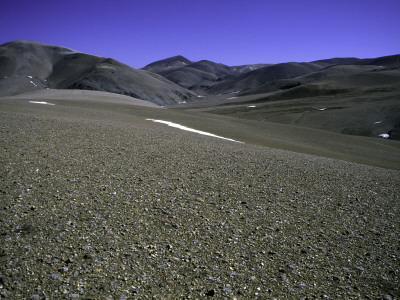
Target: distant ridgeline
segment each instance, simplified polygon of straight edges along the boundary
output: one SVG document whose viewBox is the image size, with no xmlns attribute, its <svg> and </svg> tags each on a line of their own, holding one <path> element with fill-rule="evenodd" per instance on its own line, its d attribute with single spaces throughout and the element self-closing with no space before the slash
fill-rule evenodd
<svg viewBox="0 0 400 300">
<path fill-rule="evenodd" d="M 153 73 L 135 69 L 109 58 L 104 58 L 83 53 L 62 47 L 27 41 L 15 41 L 0 45 L 0 96 L 12 95 L 40 89 L 77 89 L 105 91 L 129 96 L 149 101 L 161 105 L 176 103 L 196 97 L 193 92 L 179 86 L 159 75 Z"/>
</svg>

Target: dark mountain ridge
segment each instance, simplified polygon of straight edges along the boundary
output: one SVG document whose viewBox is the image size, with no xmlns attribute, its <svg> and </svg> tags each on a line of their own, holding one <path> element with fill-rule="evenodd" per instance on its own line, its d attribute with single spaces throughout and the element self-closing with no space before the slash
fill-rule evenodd
<svg viewBox="0 0 400 300">
<path fill-rule="evenodd" d="M 167 69 L 157 73 L 180 85 L 186 88 L 193 90 L 199 90 L 210 87 L 216 83 L 219 80 L 231 74 L 230 67 L 222 64 L 216 63 L 206 60 L 201 61 L 192 63 L 179 68 Z"/>
<path fill-rule="evenodd" d="M 172 69 L 181 67 L 192 63 L 193 62 L 184 57 L 180 55 L 179 55 L 172 57 L 154 62 L 142 68 L 143 70 L 150 71 L 156 73 L 163 71 L 167 69 Z"/>
<path fill-rule="evenodd" d="M 293 62 L 289 63 L 285 63 L 268 66 L 251 71 L 234 77 L 226 81 L 224 81 L 213 86 L 208 92 L 212 94 L 243 91 L 248 89 L 255 88 L 266 82 L 268 82 L 279 79 L 287 79 L 311 73 L 322 68 L 320 65 L 312 63 L 296 63 Z"/>
<path fill-rule="evenodd" d="M 196 62 L 192 62 L 184 57 L 179 55 L 173 57 L 161 60 L 150 64 L 144 67 L 143 70 L 147 70 L 159 74 L 181 86 L 196 91 L 203 91 L 207 90 L 219 82 L 227 79 L 233 76 L 251 71 L 268 65 L 265 64 L 257 64 L 237 66 L 228 66 L 220 63 L 216 63 L 208 60 L 203 60 Z"/>
<path fill-rule="evenodd" d="M 186 105 L 183 109 L 197 110 L 215 114 L 254 121 L 270 122 L 315 128 L 345 134 L 400 140 L 400 54 L 367 59 L 349 58 L 337 58 L 315 61 L 308 63 L 288 63 L 272 65 L 238 75 L 227 76 L 202 93 L 207 96 L 202 98 L 200 102 Z"/>
<path fill-rule="evenodd" d="M 135 69 L 112 59 L 82 53 L 68 48 L 27 41 L 15 41 L 0 45 L 0 96 L 13 95 L 34 90 L 50 88 L 55 89 L 79 89 L 105 91 L 129 96 L 152 102 L 161 105 L 176 103 L 196 97 L 194 93 L 178 85 L 159 75 L 142 70 Z"/>
<path fill-rule="evenodd" d="M 309 82 L 334 76 L 338 76 L 360 72 L 369 71 L 379 68 L 395 68 L 400 66 L 400 55 L 394 55 L 376 58 L 361 59 L 354 57 L 340 57 L 318 60 L 310 62 L 293 62 L 274 64 L 261 64 L 237 66 L 228 66 L 204 60 L 183 65 L 176 63 L 182 60 L 190 61 L 185 58 L 178 56 L 156 62 L 157 68 L 157 73 L 186 88 L 200 92 L 203 94 L 213 95 L 229 93 L 241 93 L 245 95 L 277 91 L 289 89 L 303 84 Z M 150 64 L 143 69 L 149 69 Z"/>
</svg>

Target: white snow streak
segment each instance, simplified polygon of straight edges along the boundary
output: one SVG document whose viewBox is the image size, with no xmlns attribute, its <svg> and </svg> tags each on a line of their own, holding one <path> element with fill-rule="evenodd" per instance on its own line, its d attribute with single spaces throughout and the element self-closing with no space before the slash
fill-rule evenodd
<svg viewBox="0 0 400 300">
<path fill-rule="evenodd" d="M 253 105 L 251 105 L 246 107 L 250 108 L 255 108 L 257 106 Z"/>
<path fill-rule="evenodd" d="M 32 81 L 29 82 L 34 85 L 36 87 L 38 86 Z"/>
<path fill-rule="evenodd" d="M 209 136 L 226 140 L 236 142 L 241 143 L 243 143 L 229 138 L 227 138 L 203 131 L 198 130 L 187 127 L 179 124 L 167 121 L 161 120 L 149 119 L 145 119 L 153 122 L 165 124 L 171 127 L 172 127 L 187 131 L 192 132 L 203 135 Z"/>
<path fill-rule="evenodd" d="M 385 134 L 387 133 L 383 134 L 379 134 L 380 137 L 387 139 L 389 138 L 389 134 Z"/>
<path fill-rule="evenodd" d="M 374 124 L 379 124 L 383 122 L 384 121 L 378 121 L 374 122 Z"/>
<path fill-rule="evenodd" d="M 227 100 L 239 98 L 237 97 L 231 97 L 226 99 L 229 99 Z"/>
<path fill-rule="evenodd" d="M 323 111 L 327 109 L 328 108 L 319 108 L 316 110 Z"/>
<path fill-rule="evenodd" d="M 55 105 L 55 104 L 42 101 L 29 101 L 29 103 L 36 104 L 53 105 Z"/>
</svg>

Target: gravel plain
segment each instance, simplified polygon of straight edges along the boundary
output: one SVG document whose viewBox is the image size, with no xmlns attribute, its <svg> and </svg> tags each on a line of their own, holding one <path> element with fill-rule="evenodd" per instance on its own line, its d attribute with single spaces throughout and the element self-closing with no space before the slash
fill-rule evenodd
<svg viewBox="0 0 400 300">
<path fill-rule="evenodd" d="M 0 240 L 0 297 L 14 299 L 310 299 L 400 299 L 400 203 L 399 195 L 400 175 L 397 171 L 315 156 L 232 142 L 199 135 L 136 118 L 129 122 L 116 119 L 97 120 L 83 117 L 65 118 L 31 112 L 4 112 L 0 113 Z"/>
</svg>

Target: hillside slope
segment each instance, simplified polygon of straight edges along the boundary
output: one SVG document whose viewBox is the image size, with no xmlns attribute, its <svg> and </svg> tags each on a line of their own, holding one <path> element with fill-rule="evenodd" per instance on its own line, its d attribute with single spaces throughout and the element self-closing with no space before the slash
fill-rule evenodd
<svg viewBox="0 0 400 300">
<path fill-rule="evenodd" d="M 207 60 L 203 60 L 196 62 L 192 62 L 184 57 L 182 56 L 175 56 L 170 58 L 164 59 L 150 64 L 144 67 L 143 70 L 147 70 L 159 74 L 181 86 L 191 90 L 204 92 L 219 82 L 226 80 L 237 75 L 245 73 L 267 66 L 266 64 L 254 64 L 235 66 L 229 66 Z"/>
<path fill-rule="evenodd" d="M 311 73 L 316 71 L 322 69 L 321 65 L 313 63 L 283 63 L 264 67 L 250 72 L 245 73 L 225 81 L 215 85 L 210 90 L 206 91 L 211 94 L 230 93 L 228 92 L 242 91 L 255 88 L 267 82 L 275 80 L 292 78 Z"/>
<path fill-rule="evenodd" d="M 1 208 L 0 213 L 0 267 L 1 295 L 7 299 L 128 299 L 132 297 L 139 299 L 204 299 L 208 298 L 267 299 L 335 298 L 342 299 L 398 299 L 400 295 L 400 281 L 397 275 L 399 246 L 400 175 L 398 171 L 259 146 L 232 142 L 184 131 L 146 120 L 163 118 L 204 131 L 208 125 L 220 130 L 225 119 L 215 115 L 208 119 L 200 115 L 196 118 L 173 110 L 100 103 L 58 100 L 53 106 L 32 104 L 25 100 L 0 100 L 0 133 L 3 140 L 0 173 Z M 363 144 L 373 158 L 382 149 L 383 159 L 392 157 L 393 165 L 400 162 L 397 142 L 331 134 L 327 136 L 315 131 L 316 146 L 326 143 L 326 149 L 345 156 L 350 145 L 355 158 L 363 158 Z M 222 135 L 258 136 L 270 144 L 269 133 L 274 133 L 273 127 L 263 131 L 257 125 L 246 128 L 228 121 Z M 288 142 L 296 143 L 300 132 L 293 132 Z M 203 124 L 195 128 L 194 119 Z"/>
<path fill-rule="evenodd" d="M 153 73 L 135 69 L 114 60 L 75 51 L 67 48 L 26 41 L 15 41 L 0 45 L 0 96 L 13 95 L 34 90 L 50 88 L 59 89 L 79 89 L 105 91 L 130 96 L 162 105 L 175 103 L 196 97 L 194 93 L 177 85 L 163 77 Z"/>
</svg>

